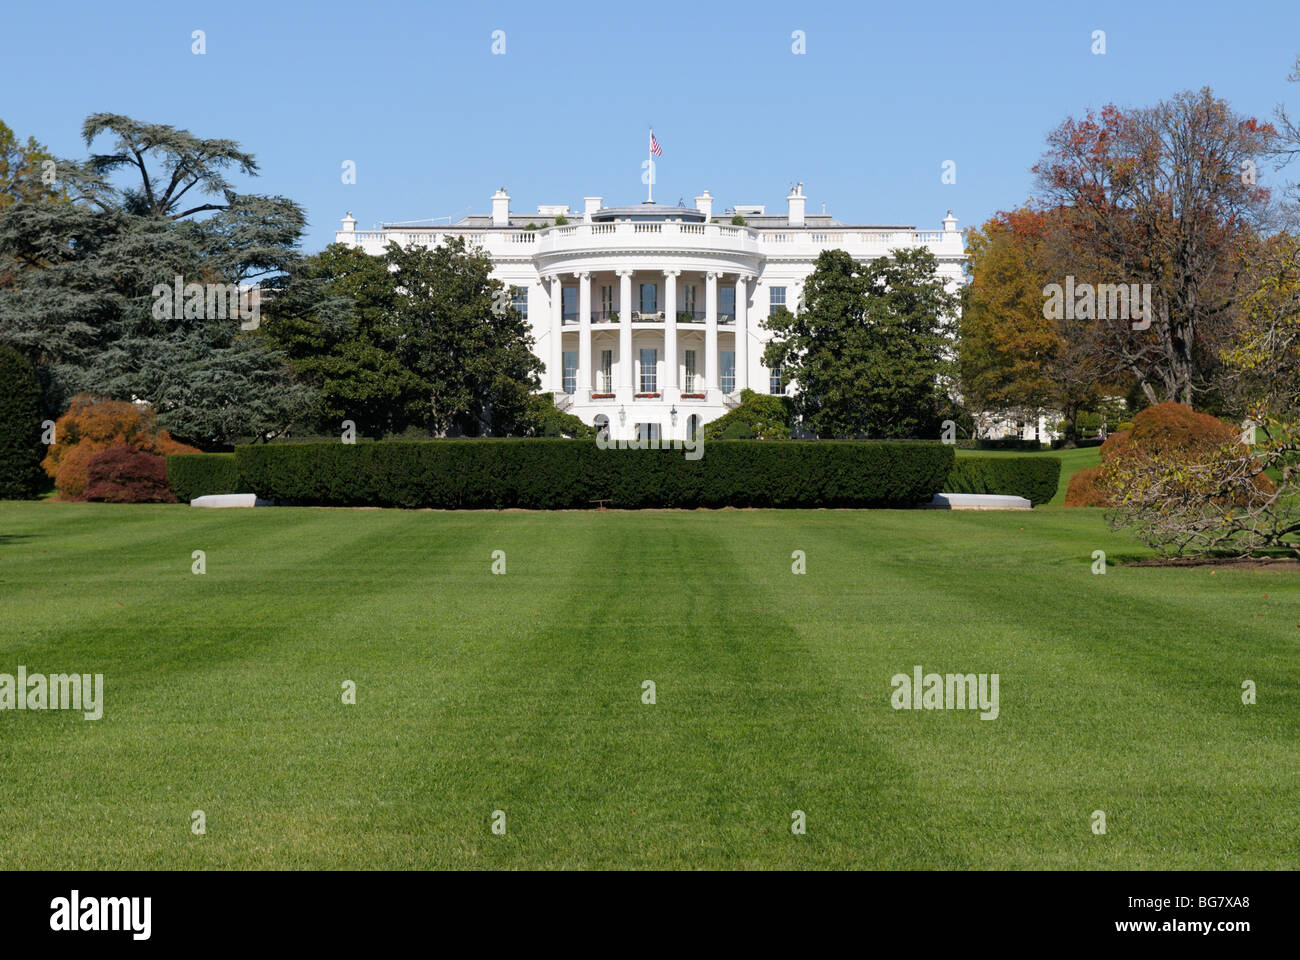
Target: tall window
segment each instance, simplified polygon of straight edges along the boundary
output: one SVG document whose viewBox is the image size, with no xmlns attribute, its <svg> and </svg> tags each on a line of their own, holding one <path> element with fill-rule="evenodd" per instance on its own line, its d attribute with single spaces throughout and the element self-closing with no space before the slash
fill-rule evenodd
<svg viewBox="0 0 1300 960">
<path fill-rule="evenodd" d="M 720 321 L 726 320 L 727 321 L 733 320 L 735 316 L 735 289 L 733 285 L 722 286 L 719 290 L 719 301 L 718 312 Z"/>
<path fill-rule="evenodd" d="M 609 393 L 613 392 L 612 368 L 613 366 L 612 360 L 613 350 L 602 350 L 600 356 L 600 392 Z"/>
<path fill-rule="evenodd" d="M 575 394 L 577 385 L 577 369 L 578 355 L 576 351 L 563 351 L 563 389 L 566 394 Z"/>
<path fill-rule="evenodd" d="M 696 286 L 689 284 L 682 287 L 682 311 L 694 315 L 696 307 Z"/>
<path fill-rule="evenodd" d="M 770 292 L 769 310 L 769 314 L 774 314 L 778 309 L 786 307 L 786 296 L 787 288 L 783 286 L 774 286 L 769 288 Z"/>
<path fill-rule="evenodd" d="M 655 348 L 640 349 L 640 393 L 652 393 L 657 392 L 657 360 L 658 352 Z"/>
<path fill-rule="evenodd" d="M 511 296 L 511 306 L 520 313 L 525 320 L 528 316 L 528 288 L 521 286 L 513 286 L 510 288 Z"/>
<path fill-rule="evenodd" d="M 563 322 L 568 323 L 577 321 L 578 309 L 578 289 L 574 287 L 564 287 L 562 290 L 562 302 Z"/>
<path fill-rule="evenodd" d="M 614 309 L 613 285 L 603 285 L 600 289 L 602 318 L 608 318 Z"/>
<path fill-rule="evenodd" d="M 769 392 L 773 395 L 780 395 L 785 393 L 785 385 L 782 370 L 778 367 L 770 370 L 769 387 Z"/>
<path fill-rule="evenodd" d="M 689 349 L 684 352 L 685 365 L 684 388 L 685 392 L 690 393 L 696 392 L 696 350 Z"/>
<path fill-rule="evenodd" d="M 720 387 L 723 393 L 732 393 L 735 389 L 735 351 L 719 351 Z"/>
<path fill-rule="evenodd" d="M 657 284 L 640 284 L 640 312 L 644 314 L 653 314 L 657 312 Z"/>
</svg>

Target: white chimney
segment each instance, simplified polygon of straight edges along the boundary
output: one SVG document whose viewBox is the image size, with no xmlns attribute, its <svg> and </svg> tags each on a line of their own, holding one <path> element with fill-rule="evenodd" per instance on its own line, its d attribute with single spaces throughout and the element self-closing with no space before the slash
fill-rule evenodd
<svg viewBox="0 0 1300 960">
<path fill-rule="evenodd" d="M 493 226 L 509 226 L 509 203 L 510 197 L 503 186 L 492 196 L 492 220 Z"/>
<path fill-rule="evenodd" d="M 806 199 L 802 192 L 802 183 L 798 182 L 787 198 L 789 206 L 788 211 L 788 225 L 793 226 L 803 226 L 805 222 L 805 205 Z"/>
<path fill-rule="evenodd" d="M 700 196 L 695 197 L 695 203 L 696 209 L 702 213 L 706 221 L 710 220 L 712 215 L 712 207 L 713 199 L 707 190 Z"/>
<path fill-rule="evenodd" d="M 351 211 L 347 211 L 346 215 L 342 220 L 342 232 L 354 232 L 356 226 L 357 220 L 352 216 Z"/>
<path fill-rule="evenodd" d="M 943 221 L 945 232 L 955 232 L 957 228 L 957 220 L 950 209 Z"/>
<path fill-rule="evenodd" d="M 592 214 L 598 211 L 601 207 L 603 198 L 599 197 L 584 197 L 584 203 L 585 207 L 584 214 L 584 221 L 590 223 L 592 218 Z"/>
</svg>

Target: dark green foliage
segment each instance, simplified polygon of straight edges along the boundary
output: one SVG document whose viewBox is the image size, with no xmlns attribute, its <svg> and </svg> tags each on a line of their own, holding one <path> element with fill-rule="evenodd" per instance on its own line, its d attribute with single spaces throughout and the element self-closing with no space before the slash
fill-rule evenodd
<svg viewBox="0 0 1300 960">
<path fill-rule="evenodd" d="M 717 439 L 789 439 L 793 405 L 791 399 L 784 396 L 761 394 L 745 388 L 741 393 L 741 405 L 703 426 L 701 430 L 706 441 Z"/>
<path fill-rule="evenodd" d="M 45 479 L 40 464 L 45 452 L 41 439 L 41 389 L 33 366 L 14 349 L 0 344 L 0 499 L 30 499 L 37 495 Z"/>
<path fill-rule="evenodd" d="M 295 248 L 306 221 L 301 207 L 283 197 L 237 194 L 225 173 L 256 174 L 256 162 L 232 140 L 203 139 L 167 125 L 141 123 L 120 115 L 95 114 L 82 127 L 88 149 L 101 142 L 108 152 L 93 152 L 86 161 L 58 160 L 57 187 L 71 198 L 18 203 L 0 212 L 0 273 L 6 289 L 0 300 L 0 338 L 39 363 L 46 411 L 63 409 L 72 394 L 88 392 L 119 400 L 144 399 L 151 403 L 161 425 L 181 440 L 205 447 L 233 445 L 236 440 L 275 435 L 311 409 L 314 391 L 289 379 L 286 359 L 265 336 L 223 311 L 174 307 L 173 298 L 162 293 L 179 275 L 184 283 L 250 286 L 282 274 L 299 258 Z"/>
<path fill-rule="evenodd" d="M 554 438 L 563 437 L 579 439 L 595 439 L 597 430 L 573 414 L 566 413 L 556 408 L 551 394 L 536 394 L 529 398 L 528 406 L 521 423 L 521 432 L 529 436 Z"/>
<path fill-rule="evenodd" d="M 684 450 L 602 449 L 592 441 L 537 439 L 477 439 L 403 443 L 395 442 L 237 446 L 235 455 L 241 480 L 260 497 L 308 505 L 474 508 L 589 509 L 595 499 L 608 499 L 615 508 L 686 507 L 905 507 L 923 503 L 939 492 L 952 469 L 953 450 L 940 444 L 899 444 L 883 442 L 796 442 L 722 441 L 706 444 L 701 460 L 686 460 Z"/>
<path fill-rule="evenodd" d="M 770 369 L 780 369 L 786 379 L 798 382 L 794 408 L 806 428 L 819 437 L 939 438 L 940 411 L 951 406 L 941 386 L 952 347 L 951 318 L 957 307 L 957 298 L 946 291 L 933 253 L 920 248 L 896 251 L 864 263 L 842 250 L 823 250 L 804 288 L 803 303 L 796 314 L 779 307 L 763 324 L 776 335 L 764 348 L 763 363 Z"/>
<path fill-rule="evenodd" d="M 234 453 L 214 453 L 210 454 L 173 454 L 166 457 L 166 476 L 171 489 L 179 501 L 188 502 L 200 496 L 252 492 L 239 482 Z"/>
<path fill-rule="evenodd" d="M 1061 465 L 1060 459 L 1055 457 L 1033 456 L 1029 457 L 960 457 L 956 459 L 942 492 L 959 493 L 1010 495 L 1024 497 L 1036 506 L 1049 502 L 1057 492 Z"/>
<path fill-rule="evenodd" d="M 1028 450 L 1037 451 L 1042 449 L 1043 445 L 1039 439 L 1024 439 L 1017 437 L 1011 436 L 999 438 L 978 438 L 974 444 L 974 449 L 985 450 Z"/>
<path fill-rule="evenodd" d="M 170 503 L 176 501 L 167 480 L 165 458 L 160 455 L 126 446 L 119 446 L 100 451 L 91 458 L 87 466 L 88 481 L 84 493 L 84 500 L 117 503 Z"/>
</svg>

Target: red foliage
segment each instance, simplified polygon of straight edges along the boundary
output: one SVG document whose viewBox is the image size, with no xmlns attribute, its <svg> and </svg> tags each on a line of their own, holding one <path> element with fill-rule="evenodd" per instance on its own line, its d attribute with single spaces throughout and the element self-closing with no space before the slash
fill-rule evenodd
<svg viewBox="0 0 1300 960">
<path fill-rule="evenodd" d="M 88 479 L 83 495 L 86 500 L 117 503 L 177 503 L 166 477 L 166 461 L 164 456 L 124 446 L 119 446 L 95 453 L 89 460 L 87 469 Z"/>
<path fill-rule="evenodd" d="M 1179 454 L 1193 460 L 1207 456 L 1216 449 L 1240 439 L 1239 429 L 1207 414 L 1199 413 L 1182 404 L 1165 402 L 1147 408 L 1133 417 L 1133 429 L 1112 434 L 1100 448 L 1101 466 L 1080 471 L 1071 477 L 1067 487 L 1065 506 L 1111 506 L 1101 487 L 1105 469 L 1108 464 L 1131 453 L 1153 456 Z"/>
<path fill-rule="evenodd" d="M 84 394 L 73 398 L 68 410 L 56 423 L 55 440 L 41 465 L 53 479 L 62 500 L 84 500 L 89 464 L 96 453 L 116 447 L 127 447 L 161 455 L 176 453 L 199 453 L 196 448 L 174 441 L 166 431 L 158 428 L 150 407 L 121 401 L 103 400 Z"/>
</svg>

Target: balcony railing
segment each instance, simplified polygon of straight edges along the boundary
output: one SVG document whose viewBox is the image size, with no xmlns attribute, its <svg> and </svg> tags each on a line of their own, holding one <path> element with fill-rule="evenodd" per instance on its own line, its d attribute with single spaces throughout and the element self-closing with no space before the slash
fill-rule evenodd
<svg viewBox="0 0 1300 960">
<path fill-rule="evenodd" d="M 623 315 L 622 310 L 592 310 L 591 319 L 592 324 L 615 324 L 620 322 Z M 678 310 L 676 321 L 680 324 L 704 324 L 706 320 L 706 312 L 701 310 Z M 630 317 L 633 322 L 665 322 L 665 311 L 645 312 L 633 310 Z M 562 314 L 562 325 L 575 325 L 579 323 L 579 314 L 575 311 L 567 311 Z M 733 314 L 718 312 L 717 323 L 721 326 L 734 325 L 735 319 Z"/>
</svg>

